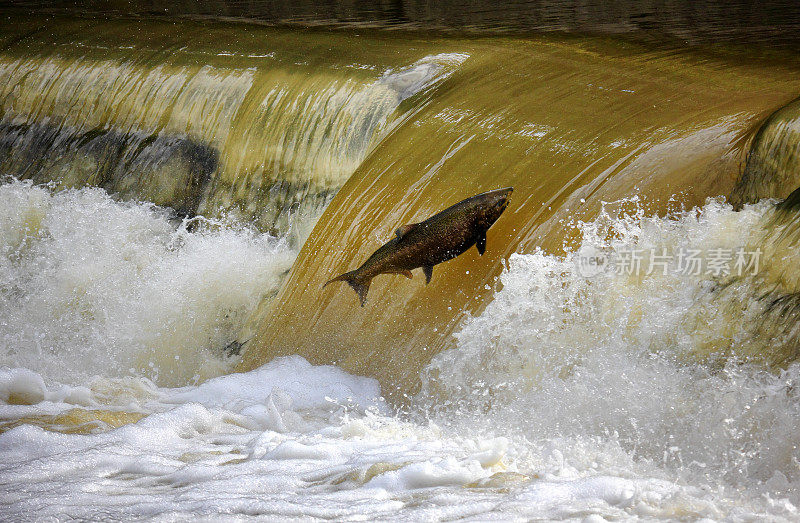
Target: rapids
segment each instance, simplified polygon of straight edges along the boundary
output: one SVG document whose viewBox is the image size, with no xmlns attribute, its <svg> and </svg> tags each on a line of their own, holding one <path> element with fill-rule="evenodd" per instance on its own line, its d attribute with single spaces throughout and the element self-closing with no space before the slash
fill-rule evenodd
<svg viewBox="0 0 800 523">
<path fill-rule="evenodd" d="M 267 282 L 291 262 L 291 253 L 274 238 L 220 225 L 193 233 L 172 224 L 153 206 L 114 202 L 99 190 L 88 188 L 57 193 L 21 181 L 1 187 L 14 215 L 28 220 L 9 220 L 2 269 L 4 305 L 1 320 L 4 351 L 0 379 L 2 515 L 8 518 L 49 517 L 186 519 L 200 517 L 443 519 L 627 517 L 795 520 L 799 516 L 800 478 L 797 467 L 800 365 L 793 363 L 773 373 L 737 346 L 774 350 L 753 328 L 768 306 L 758 291 L 763 272 L 749 268 L 744 275 L 683 274 L 676 265 L 640 275 L 604 271 L 587 276 L 579 260 L 589 251 L 609 256 L 635 249 L 732 249 L 763 243 L 764 227 L 776 221 L 774 202 L 767 200 L 737 212 L 719 199 L 663 218 L 647 214 L 630 201 L 608 206 L 596 220 L 576 224 L 581 238 L 565 256 L 539 252 L 512 255 L 501 276 L 496 297 L 482 314 L 467 318 L 455 334 L 453 347 L 437 355 L 422 373 L 423 388 L 402 412 L 383 401 L 377 380 L 349 375 L 335 366 L 313 366 L 299 356 L 282 357 L 245 374 L 226 374 L 226 354 L 212 350 L 213 334 L 220 335 L 219 348 L 234 332 L 229 312 L 252 304 L 249 272 L 259 270 Z M 167 301 L 150 289 L 181 273 Z M 103 219 L 107 227 L 93 228 L 83 220 L 64 220 L 70 212 Z M 121 234 L 128 238 L 125 261 L 106 247 L 119 244 Z M 167 326 L 191 339 L 165 340 L 159 327 Z M 91 271 L 78 271 L 73 261 L 86 264 L 86 251 L 95 259 Z M 173 389 L 160 384 L 195 382 L 216 374 L 222 376 Z M 174 324 L 176 303 L 190 325 Z M 201 271 L 205 285 L 184 284 Z M 739 314 L 727 315 L 728 305 L 739 303 Z M 151 363 L 126 371 L 132 360 Z M 91 310 L 108 310 L 108 316 L 91 317 Z"/>
<path fill-rule="evenodd" d="M 800 66 L 795 55 L 777 49 L 682 45 L 608 36 L 450 34 L 366 29 L 284 28 L 208 20 L 110 19 L 2 14 L 0 27 L 0 520 L 444 520 L 570 520 L 645 519 L 800 520 L 800 253 L 797 98 Z M 418 221 L 476 192 L 510 185 L 515 188 L 510 207 L 489 232 L 486 256 L 471 252 L 436 267 L 431 281 L 377 277 L 363 310 L 349 288 L 320 287 L 331 276 L 355 267 L 400 225 Z"/>
</svg>

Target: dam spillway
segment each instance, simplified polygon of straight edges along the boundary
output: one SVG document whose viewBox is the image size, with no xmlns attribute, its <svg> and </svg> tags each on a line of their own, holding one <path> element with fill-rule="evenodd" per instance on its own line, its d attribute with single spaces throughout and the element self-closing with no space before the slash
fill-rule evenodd
<svg viewBox="0 0 800 523">
<path fill-rule="evenodd" d="M 8 23 L 4 34 L 8 42 L 2 67 L 3 94 L 3 172 L 40 183 L 56 181 L 63 187 L 97 185 L 129 199 L 142 199 L 181 210 L 185 215 L 232 213 L 267 230 L 285 231 L 289 217 L 321 210 L 383 134 L 391 130 L 398 105 L 448 75 L 464 57 L 416 51 L 399 63 L 388 46 L 371 53 L 354 48 L 347 35 L 327 35 L 331 49 L 351 48 L 351 55 L 340 54 L 320 68 L 325 54 L 307 59 L 319 42 L 315 36 L 247 28 L 232 35 L 223 28 L 210 46 L 191 46 L 173 25 L 117 23 L 99 27 L 86 21 L 56 20 L 48 31 Z M 100 36 L 76 39 L 73 35 L 88 33 L 90 25 Z"/>
<path fill-rule="evenodd" d="M 748 138 L 772 107 L 788 102 L 795 87 L 791 75 L 775 80 L 791 82 L 770 92 L 759 73 L 714 60 L 689 66 L 692 57 L 673 52 L 652 52 L 602 40 L 574 42 L 508 40 L 471 43 L 468 60 L 444 83 L 428 104 L 382 143 L 353 174 L 318 224 L 314 235 L 308 240 L 243 366 L 248 369 L 273 355 L 298 353 L 317 362 L 333 361 L 354 372 L 378 374 L 386 392 L 398 386 L 401 394 L 417 391 L 420 369 L 450 342 L 448 336 L 466 314 L 478 314 L 493 291 L 502 261 L 515 251 L 528 252 L 538 247 L 559 253 L 565 240 L 564 222 L 596 217 L 602 203 L 640 194 L 651 212 L 666 212 L 674 194 L 687 208 L 703 203 L 709 195 L 731 193 L 747 153 Z M 385 277 L 371 287 L 371 306 L 362 310 L 350 294 L 320 288 L 330 277 L 358 266 L 379 244 L 389 238 L 398 225 L 417 222 L 468 195 L 503 186 L 515 187 L 514 204 L 491 231 L 487 256 L 470 253 L 439 268 L 431 285 Z M 758 84 L 758 95 L 743 87 L 750 77 Z"/>
<path fill-rule="evenodd" d="M 727 27 L 710 6 L 703 21 L 679 5 L 661 11 L 565 9 L 521 3 L 501 12 L 465 10 L 459 31 L 430 20 L 454 20 L 443 6 L 423 12 L 404 2 L 361 12 L 312 10 L 303 2 L 265 13 L 262 4 L 168 2 L 159 14 L 143 4 L 104 6 L 89 1 L 81 13 L 30 2 L 3 13 L 0 23 L 0 438 L 4 516 L 101 519 L 210 517 L 431 519 L 464 518 L 757 518 L 794 520 L 798 513 L 798 359 L 800 354 L 797 201 L 799 63 L 791 39 L 792 13 L 768 2 L 761 11 L 741 8 Z M 321 286 L 333 276 L 355 268 L 402 225 L 418 222 L 470 195 L 513 185 L 512 203 L 489 232 L 485 256 L 474 249 L 435 268 L 432 282 L 382 275 L 374 280 L 365 308 L 347 286 Z M 617 270 L 587 270 L 586 260 L 617 264 Z"/>
</svg>

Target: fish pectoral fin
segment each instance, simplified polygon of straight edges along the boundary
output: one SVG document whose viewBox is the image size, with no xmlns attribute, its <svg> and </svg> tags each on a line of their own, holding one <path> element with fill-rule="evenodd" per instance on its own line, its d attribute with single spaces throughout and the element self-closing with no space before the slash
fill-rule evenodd
<svg viewBox="0 0 800 523">
<path fill-rule="evenodd" d="M 432 264 L 428 266 L 423 266 L 423 271 L 425 275 L 426 279 L 426 286 L 429 282 L 430 283 L 432 275 L 433 268 Z"/>
<path fill-rule="evenodd" d="M 367 295 L 371 281 L 369 279 L 365 282 L 360 282 L 353 280 L 347 280 L 347 282 L 354 290 L 357 294 L 360 300 L 361 307 L 365 306 Z"/>
<path fill-rule="evenodd" d="M 484 255 L 486 248 L 486 233 L 484 232 L 478 239 L 476 243 L 476 246 L 478 251 L 480 255 Z"/>
<path fill-rule="evenodd" d="M 418 225 L 416 224 L 407 224 L 401 226 L 397 228 L 395 232 L 398 239 L 402 238 L 404 236 L 414 228 Z"/>
</svg>

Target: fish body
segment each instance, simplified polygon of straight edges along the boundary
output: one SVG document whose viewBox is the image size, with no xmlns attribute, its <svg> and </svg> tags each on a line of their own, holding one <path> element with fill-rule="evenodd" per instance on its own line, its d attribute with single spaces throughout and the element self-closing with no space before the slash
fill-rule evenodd
<svg viewBox="0 0 800 523">
<path fill-rule="evenodd" d="M 422 268 L 426 277 L 426 283 L 430 282 L 433 266 L 456 257 L 475 245 L 481 255 L 486 251 L 486 233 L 507 207 L 513 188 L 505 188 L 479 194 L 466 199 L 419 223 L 400 226 L 396 231 L 394 238 L 375 251 L 359 268 L 341 275 L 329 281 L 325 285 L 338 281 L 345 281 L 357 292 L 363 308 L 372 278 L 380 274 L 402 274 L 411 279 L 413 269 Z"/>
</svg>

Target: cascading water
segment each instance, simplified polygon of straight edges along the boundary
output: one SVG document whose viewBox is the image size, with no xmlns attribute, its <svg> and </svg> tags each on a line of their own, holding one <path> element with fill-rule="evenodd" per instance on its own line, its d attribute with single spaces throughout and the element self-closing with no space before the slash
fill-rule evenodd
<svg viewBox="0 0 800 523">
<path fill-rule="evenodd" d="M 499 519 L 663 519 L 796 520 L 800 515 L 800 376 L 798 192 L 792 193 L 799 63 L 791 55 L 762 62 L 757 51 L 659 48 L 606 38 L 460 37 L 349 31 L 289 30 L 210 22 L 51 20 L 5 17 L 0 32 L 0 266 L 0 515 L 5 519 L 364 519 L 386 520 Z M 320 288 L 329 275 L 351 268 L 402 224 L 418 220 L 472 193 L 514 184 L 512 205 L 489 233 L 486 256 L 471 252 L 435 268 L 433 281 L 376 279 L 363 310 L 349 289 Z"/>
<path fill-rule="evenodd" d="M 502 261 L 515 251 L 531 252 L 538 247 L 555 254 L 576 233 L 563 224 L 596 216 L 605 201 L 615 201 L 639 194 L 644 211 L 664 213 L 677 202 L 688 207 L 702 205 L 706 197 L 731 194 L 747 158 L 748 148 L 756 129 L 779 107 L 794 99 L 800 84 L 781 68 L 764 75 L 761 62 L 742 61 L 736 54 L 700 59 L 690 53 L 648 48 L 611 40 L 492 39 L 465 42 L 470 58 L 433 93 L 429 102 L 381 142 L 349 179 L 319 221 L 244 357 L 242 369 L 252 369 L 275 356 L 299 354 L 316 363 L 335 363 L 352 372 L 379 378 L 385 394 L 399 401 L 420 389 L 420 372 L 435 354 L 451 346 L 450 336 L 466 313 L 478 314 L 491 299 L 493 283 L 502 269 Z M 487 253 L 482 257 L 474 250 L 436 268 L 431 283 L 383 276 L 372 281 L 369 307 L 362 308 L 349 290 L 321 286 L 333 276 L 357 267 L 402 224 L 417 222 L 470 195 L 507 185 L 515 187 L 511 206 L 489 232 Z"/>
<path fill-rule="evenodd" d="M 742 175 L 731 193 L 731 201 L 738 207 L 745 203 L 752 203 L 764 198 L 784 198 L 800 184 L 798 173 L 800 155 L 798 135 L 800 131 L 800 101 L 794 101 L 773 112 L 755 135 Z"/>
<path fill-rule="evenodd" d="M 404 63 L 378 56 L 368 65 L 347 62 L 353 57 L 345 55 L 324 64 L 300 58 L 316 44 L 312 36 L 286 38 L 286 33 L 268 34 L 266 40 L 239 33 L 235 48 L 224 43 L 187 47 L 176 30 L 160 23 L 131 38 L 131 24 L 109 24 L 91 28 L 99 34 L 74 40 L 73 31 L 87 31 L 88 22 L 61 20 L 45 38 L 24 33 L 7 47 L 0 61 L 0 98 L 2 105 L 0 128 L 0 167 L 5 174 L 42 183 L 56 181 L 60 187 L 98 186 L 127 199 L 136 199 L 171 207 L 183 215 L 219 216 L 226 212 L 272 233 L 284 233 L 294 227 L 300 245 L 318 215 L 375 144 L 392 129 L 402 115 L 396 111 L 401 103 L 446 77 L 468 57 L 458 53 L 425 55 Z"/>
</svg>

